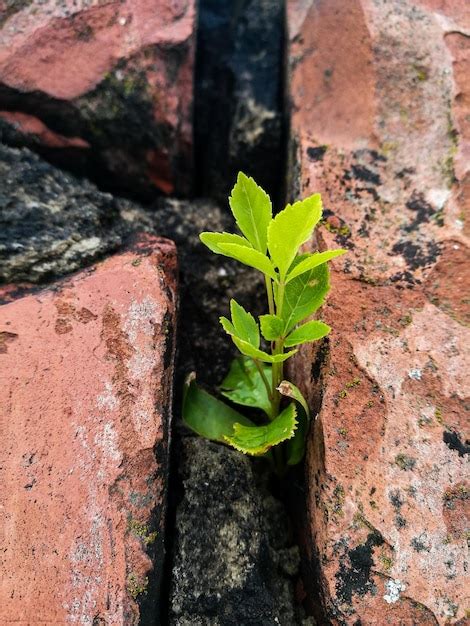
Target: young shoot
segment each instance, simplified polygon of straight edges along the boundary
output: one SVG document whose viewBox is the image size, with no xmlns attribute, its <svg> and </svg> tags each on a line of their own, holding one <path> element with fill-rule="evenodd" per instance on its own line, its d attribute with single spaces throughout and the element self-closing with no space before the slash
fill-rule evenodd
<svg viewBox="0 0 470 626">
<path fill-rule="evenodd" d="M 259 410 L 259 419 L 250 418 L 198 387 L 192 375 L 186 384 L 183 405 L 183 419 L 188 426 L 203 437 L 227 444 L 246 454 L 269 457 L 279 473 L 284 473 L 286 465 L 295 465 L 302 460 L 309 423 L 309 408 L 299 389 L 292 383 L 284 379 L 284 363 L 295 354 L 300 345 L 322 339 L 332 330 L 328 325 L 311 317 L 321 307 L 329 290 L 329 274 L 327 262 L 345 252 L 341 249 L 304 254 L 299 250 L 311 237 L 322 216 L 321 196 L 316 194 L 287 206 L 273 218 L 270 197 L 253 179 L 240 172 L 229 199 L 230 207 L 241 234 L 203 232 L 199 238 L 212 252 L 230 257 L 261 272 L 265 281 L 267 310 L 258 320 L 239 303 L 232 299 L 230 303 L 230 318 L 220 317 L 220 323 L 241 354 L 230 365 L 228 374 L 220 386 L 221 394 L 233 404 Z"/>
</svg>

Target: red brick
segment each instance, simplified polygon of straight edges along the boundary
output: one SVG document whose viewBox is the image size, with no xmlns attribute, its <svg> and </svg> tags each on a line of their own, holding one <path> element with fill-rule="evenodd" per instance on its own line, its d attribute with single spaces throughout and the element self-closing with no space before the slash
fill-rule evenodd
<svg viewBox="0 0 470 626">
<path fill-rule="evenodd" d="M 0 115 L 28 139 L 34 140 L 57 155 L 58 151 L 83 164 L 90 152 L 118 179 L 122 176 L 134 184 L 155 186 L 167 193 L 174 190 L 187 191 L 191 169 L 193 84 L 195 37 L 195 0 L 178 0 L 171 2 L 147 0 L 131 0 L 102 3 L 82 1 L 71 3 L 21 3 L 8 10 L 4 7 L 0 27 L 0 81 L 7 89 L 1 91 Z"/>
<path fill-rule="evenodd" d="M 175 317 L 175 249 L 170 241 L 145 235 L 128 250 L 47 289 L 0 306 L 1 407 L 0 513 L 2 533 L 0 537 L 0 623 L 32 623 L 127 624 L 138 622 L 141 602 L 157 602 L 162 568 L 163 530 L 168 468 L 167 461 L 170 426 Z"/>
<path fill-rule="evenodd" d="M 303 558 L 319 571 L 321 612 L 335 624 L 453 624 L 468 617 L 468 557 L 466 551 L 469 509 L 467 472 L 464 453 L 469 438 L 468 401 L 469 285 L 468 196 L 469 134 L 465 108 L 469 93 L 463 4 L 433 1 L 383 2 L 324 0 L 309 3 L 293 0 L 288 3 L 292 136 L 299 194 L 323 193 L 326 219 L 315 243 L 319 248 L 345 246 L 349 253 L 332 263 L 332 293 L 320 317 L 333 327 L 325 353 L 303 347 L 290 372 L 320 412 L 309 438 L 306 469 L 308 487 L 306 551 Z M 316 581 L 307 576 L 305 584 L 311 595 Z M 320 364 L 320 379 L 312 374 Z"/>
</svg>

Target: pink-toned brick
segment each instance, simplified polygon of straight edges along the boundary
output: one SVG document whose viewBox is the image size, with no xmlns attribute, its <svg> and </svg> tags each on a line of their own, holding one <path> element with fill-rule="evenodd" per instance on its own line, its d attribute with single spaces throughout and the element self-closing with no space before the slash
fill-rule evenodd
<svg viewBox="0 0 470 626">
<path fill-rule="evenodd" d="M 125 251 L 48 288 L 0 307 L 0 365 L 1 369 L 0 528 L 0 623 L 43 624 L 137 624 L 141 604 L 156 605 L 162 568 L 163 534 L 171 408 L 176 288 L 176 261 L 174 245 L 167 240 L 145 236 Z"/>
<path fill-rule="evenodd" d="M 191 176 L 193 83 L 195 39 L 195 1 L 116 0 L 109 2 L 89 1 L 59 2 L 49 1 L 17 3 L 8 8 L 0 3 L 0 116 L 24 136 L 24 142 L 40 145 L 47 154 L 69 159 L 70 164 L 85 164 L 92 157 L 108 170 L 108 174 L 135 186 L 157 188 L 165 192 L 187 191 Z"/>
<path fill-rule="evenodd" d="M 312 567 L 304 582 L 323 607 L 317 612 L 335 624 L 464 624 L 469 617 L 469 566 L 467 548 L 470 509 L 468 477 L 469 401 L 468 369 L 470 265 L 468 220 L 469 200 L 469 128 L 467 112 L 470 92 L 468 21 L 463 2 L 438 0 L 389 1 L 289 0 L 288 5 L 292 137 L 296 150 L 296 181 L 301 195 L 322 192 L 326 218 L 315 243 L 319 248 L 345 246 L 349 253 L 332 263 L 332 293 L 320 316 L 334 328 L 322 353 L 305 346 L 296 360 L 291 372 L 319 413 L 308 442 L 307 467 L 308 496 L 304 562 Z"/>
</svg>

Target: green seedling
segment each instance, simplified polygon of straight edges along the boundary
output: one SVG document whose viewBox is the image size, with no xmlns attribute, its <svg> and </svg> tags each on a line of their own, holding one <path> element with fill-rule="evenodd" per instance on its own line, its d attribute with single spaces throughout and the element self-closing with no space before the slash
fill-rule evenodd
<svg viewBox="0 0 470 626">
<path fill-rule="evenodd" d="M 230 318 L 220 317 L 220 323 L 241 354 L 233 362 L 226 377 L 220 386 L 221 394 L 233 404 L 259 410 L 259 418 L 248 417 L 197 386 L 193 374 L 186 381 L 183 402 L 183 419 L 190 428 L 205 438 L 227 444 L 246 454 L 258 456 L 264 455 L 273 462 L 278 472 L 284 473 L 286 465 L 298 464 L 303 457 L 309 422 L 308 406 L 299 389 L 292 383 L 284 379 L 284 363 L 296 353 L 300 345 L 323 339 L 331 330 L 327 324 L 310 318 L 322 305 L 329 290 L 329 274 L 327 262 L 345 252 L 341 249 L 302 254 L 301 248 L 311 237 L 322 216 L 322 203 L 319 193 L 289 205 L 273 218 L 270 197 L 252 178 L 240 172 L 228 202 L 241 234 L 203 232 L 199 238 L 214 253 L 228 256 L 263 273 L 266 288 L 268 312 L 257 319 L 232 298 L 230 305 Z"/>
</svg>

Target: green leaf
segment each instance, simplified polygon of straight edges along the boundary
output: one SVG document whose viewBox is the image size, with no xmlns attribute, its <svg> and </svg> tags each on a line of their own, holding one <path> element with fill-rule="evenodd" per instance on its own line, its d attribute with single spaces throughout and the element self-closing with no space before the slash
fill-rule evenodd
<svg viewBox="0 0 470 626">
<path fill-rule="evenodd" d="M 204 232 L 199 235 L 201 241 L 214 253 L 229 256 L 226 252 L 220 249 L 220 244 L 235 244 L 246 247 L 251 248 L 250 242 L 240 235 L 227 233 L 220 233 Z"/>
<path fill-rule="evenodd" d="M 257 251 L 265 254 L 267 247 L 267 229 L 272 217 L 272 205 L 269 197 L 263 189 L 257 185 L 253 179 L 240 172 L 238 175 L 236 184 L 232 190 L 229 202 L 232 212 L 241 231 Z"/>
<path fill-rule="evenodd" d="M 274 341 L 281 337 L 283 332 L 284 324 L 283 320 L 277 316 L 268 314 L 259 317 L 261 326 L 261 332 L 264 338 L 268 341 Z"/>
<path fill-rule="evenodd" d="M 304 200 L 297 202 L 292 205 L 288 204 L 270 223 L 268 229 L 268 247 L 271 258 L 275 266 L 279 269 L 281 282 L 283 281 L 301 245 L 307 241 L 311 236 L 314 228 L 322 216 L 322 206 L 320 194 L 315 194 Z"/>
<path fill-rule="evenodd" d="M 266 387 L 260 373 L 253 360 L 248 357 L 239 357 L 234 359 L 227 375 L 220 386 L 222 394 L 233 402 L 240 405 L 258 408 L 262 410 L 271 418 L 271 405 Z M 271 367 L 268 365 L 260 364 L 266 378 L 271 381 Z"/>
<path fill-rule="evenodd" d="M 235 330 L 235 335 L 242 340 L 247 342 L 254 347 L 258 349 L 260 342 L 260 338 L 258 325 L 253 316 L 233 299 L 231 299 L 230 304 L 232 323 Z"/>
<path fill-rule="evenodd" d="M 310 422 L 310 421 L 303 408 L 298 409 L 297 420 L 298 424 L 293 438 L 289 439 L 287 443 L 287 464 L 291 466 L 295 465 L 301 462 L 305 453 L 306 443 Z"/>
<path fill-rule="evenodd" d="M 292 350 L 288 352 L 282 354 L 274 355 L 269 354 L 261 350 L 255 348 L 248 343 L 232 335 L 232 339 L 235 344 L 241 353 L 247 356 L 254 358 L 266 363 L 277 363 L 285 361 L 298 351 L 296 350 Z"/>
<path fill-rule="evenodd" d="M 277 416 L 273 421 L 266 425 L 258 426 L 247 426 L 240 424 L 234 424 L 234 434 L 224 436 L 225 441 L 238 450 L 244 453 L 252 455 L 260 455 L 264 454 L 273 446 L 293 437 L 297 425 L 296 416 L 296 408 L 293 402 Z"/>
<path fill-rule="evenodd" d="M 285 324 L 285 333 L 289 332 L 298 322 L 306 318 L 313 313 L 323 304 L 325 297 L 329 290 L 329 272 L 327 264 L 323 264 L 311 270 L 300 275 L 288 283 L 285 288 L 282 316 Z"/>
<path fill-rule="evenodd" d="M 185 384 L 185 390 L 183 400 L 183 420 L 187 426 L 203 437 L 216 441 L 225 442 L 225 437 L 233 435 L 234 431 L 234 426 L 236 423 L 248 426 L 253 426 L 253 423 L 241 414 L 225 404 L 196 385 L 194 377 L 190 377 Z"/>
<path fill-rule="evenodd" d="M 231 335 L 232 336 L 236 336 L 236 331 L 232 323 L 225 317 L 223 316 L 219 318 L 220 322 L 227 334 Z"/>
<path fill-rule="evenodd" d="M 244 264 L 254 268 L 269 276 L 277 281 L 278 279 L 276 272 L 269 258 L 264 254 L 250 247 L 232 243 L 222 243 L 218 245 L 222 253 Z"/>
<path fill-rule="evenodd" d="M 331 331 L 331 327 L 324 323 L 323 322 L 314 320 L 315 321 L 309 321 L 293 330 L 286 338 L 285 343 L 285 347 L 290 347 L 320 339 L 326 336 Z"/>
<path fill-rule="evenodd" d="M 285 396 L 293 399 L 301 405 L 307 416 L 309 416 L 309 409 L 306 401 L 303 395 L 299 389 L 291 381 L 283 380 L 277 388 L 280 393 Z"/>
<path fill-rule="evenodd" d="M 277 388 L 282 395 L 293 399 L 299 404 L 297 415 L 298 426 L 293 437 L 287 443 L 287 465 L 296 465 L 301 461 L 305 453 L 306 439 L 308 432 L 310 417 L 309 408 L 305 399 L 301 392 L 294 384 L 284 379 Z"/>
<path fill-rule="evenodd" d="M 347 251 L 343 249 L 337 249 L 335 250 L 330 250 L 320 253 L 316 253 L 309 255 L 294 267 L 288 274 L 286 278 L 286 282 L 290 282 L 294 278 L 324 263 L 345 253 Z"/>
</svg>

